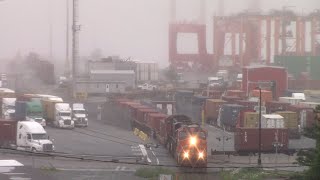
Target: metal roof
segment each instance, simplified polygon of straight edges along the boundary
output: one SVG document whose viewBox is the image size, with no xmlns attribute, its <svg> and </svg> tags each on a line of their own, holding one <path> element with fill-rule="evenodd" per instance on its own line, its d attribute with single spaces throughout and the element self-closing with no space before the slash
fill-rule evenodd
<svg viewBox="0 0 320 180">
<path fill-rule="evenodd" d="M 93 74 L 134 74 L 134 71 L 132 70 L 91 70 L 90 73 Z"/>
<path fill-rule="evenodd" d="M 284 118 L 280 115 L 276 114 L 266 114 L 262 115 L 264 118 L 271 119 L 282 119 Z"/>
</svg>

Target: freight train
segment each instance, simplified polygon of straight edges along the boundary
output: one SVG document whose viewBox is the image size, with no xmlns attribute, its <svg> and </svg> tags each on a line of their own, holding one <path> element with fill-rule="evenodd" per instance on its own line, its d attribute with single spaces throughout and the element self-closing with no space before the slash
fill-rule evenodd
<svg viewBox="0 0 320 180">
<path fill-rule="evenodd" d="M 148 106 L 129 100 L 119 99 L 112 103 L 113 112 L 119 115 L 113 117 L 121 120 L 125 119 L 130 120 L 132 128 L 137 128 L 154 138 L 161 144 L 168 149 L 169 152 L 176 161 L 178 166 L 184 167 L 203 168 L 207 167 L 207 131 L 198 124 L 193 122 L 191 118 L 185 115 L 168 115 L 163 112 L 168 110 L 166 108 L 164 111 L 156 106 Z M 167 105 L 165 101 L 162 101 L 162 107 L 170 107 L 173 102 L 169 100 Z"/>
</svg>

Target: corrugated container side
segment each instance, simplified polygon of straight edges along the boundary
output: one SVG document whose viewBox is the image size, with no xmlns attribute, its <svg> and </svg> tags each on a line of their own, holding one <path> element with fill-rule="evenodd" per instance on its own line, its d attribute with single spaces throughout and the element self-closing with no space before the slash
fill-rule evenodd
<svg viewBox="0 0 320 180">
<path fill-rule="evenodd" d="M 24 101 L 16 101 L 15 104 L 15 120 L 25 120 L 26 116 L 26 102 Z"/>
<path fill-rule="evenodd" d="M 237 125 L 241 109 L 242 110 L 246 108 L 240 105 L 230 104 L 223 104 L 219 112 L 219 115 L 217 124 L 221 126 L 221 125 L 225 126 L 227 130 L 233 130 Z"/>
<path fill-rule="evenodd" d="M 258 152 L 259 146 L 259 129 L 257 128 L 237 128 L 235 134 L 235 150 L 238 152 Z M 261 132 L 261 137 L 262 141 L 261 146 L 261 150 L 264 152 L 274 152 L 275 150 L 273 144 L 277 141 L 283 145 L 279 150 L 279 152 L 288 150 L 288 130 L 286 129 L 279 129 L 269 128 L 267 129 L 262 129 Z"/>
<path fill-rule="evenodd" d="M 252 109 L 253 110 L 255 106 L 258 106 L 258 102 L 252 101 L 242 100 L 238 100 L 240 101 L 236 101 L 236 105 L 237 104 L 247 107 L 248 109 Z"/>
<path fill-rule="evenodd" d="M 221 99 L 228 102 L 230 104 L 235 104 L 237 101 L 242 100 L 243 100 L 243 98 L 235 96 L 222 96 L 222 98 Z"/>
<path fill-rule="evenodd" d="M 298 115 L 298 122 L 301 128 L 312 127 L 314 127 L 313 126 L 315 122 L 315 117 L 313 111 L 313 109 L 311 108 L 306 107 L 297 105 L 292 105 L 288 107 L 288 110 L 291 111 L 296 112 Z"/>
<path fill-rule="evenodd" d="M 274 100 L 273 99 L 273 96 L 271 91 L 262 90 L 261 93 L 262 102 L 265 102 L 263 103 L 270 101 Z M 258 97 L 258 98 L 260 97 L 260 93 L 259 90 L 253 90 L 252 92 L 251 90 L 250 97 Z"/>
<path fill-rule="evenodd" d="M 284 122 L 284 126 L 285 128 L 294 129 L 298 129 L 298 117 L 296 112 L 288 111 L 279 111 L 281 112 L 277 112 L 275 113 L 281 115 L 284 119 L 283 118 Z"/>
<path fill-rule="evenodd" d="M 320 56 L 314 56 L 310 58 L 310 73 L 311 79 L 316 80 L 320 80 L 320 73 L 319 69 L 320 65 Z"/>
<path fill-rule="evenodd" d="M 206 119 L 208 123 L 212 123 L 216 125 L 217 121 L 216 123 L 219 113 L 219 109 L 220 109 L 222 105 L 226 103 L 226 101 L 219 99 L 207 99 L 205 105 L 205 119 Z"/>
<path fill-rule="evenodd" d="M 242 87 L 245 92 L 250 92 L 254 89 L 256 88 L 257 84 L 255 83 L 247 83 L 249 82 L 270 81 L 275 81 L 276 83 L 276 92 L 275 97 L 278 98 L 278 97 L 283 95 L 286 90 L 288 89 L 288 76 L 287 72 L 285 68 L 277 67 L 260 66 L 258 67 L 244 67 L 243 70 Z"/>
<path fill-rule="evenodd" d="M 227 90 L 226 95 L 227 96 L 233 96 L 237 97 L 244 98 L 246 97 L 246 93 L 244 91 L 240 90 Z"/>
<path fill-rule="evenodd" d="M 249 112 L 253 112 L 253 113 L 256 111 L 249 109 L 243 109 L 245 110 L 240 110 L 239 117 L 237 124 L 237 127 L 244 127 L 244 122 L 245 124 L 244 119 L 245 113 Z"/>
<path fill-rule="evenodd" d="M 202 96 L 207 96 L 213 99 L 221 99 L 223 92 L 222 91 L 208 90 L 210 91 L 205 90 L 202 92 Z"/>
<path fill-rule="evenodd" d="M 248 112 L 244 113 L 244 126 L 242 127 L 250 128 L 254 128 L 258 127 L 259 121 L 259 113 L 255 112 Z"/>
<path fill-rule="evenodd" d="M 270 101 L 265 103 L 266 109 L 268 114 L 273 113 L 277 111 L 286 111 L 290 105 L 290 103 L 277 101 Z"/>
<path fill-rule="evenodd" d="M 16 139 L 17 133 L 16 135 L 17 129 L 17 121 L 4 120 L 0 120 L 0 134 L 1 132 L 0 139 L 0 146 L 2 147 L 6 147 L 11 144 L 16 144 Z"/>
<path fill-rule="evenodd" d="M 283 117 L 279 118 L 275 118 L 265 117 L 268 115 L 262 115 L 261 120 L 261 127 L 264 128 L 285 128 L 284 126 L 284 122 Z"/>
</svg>

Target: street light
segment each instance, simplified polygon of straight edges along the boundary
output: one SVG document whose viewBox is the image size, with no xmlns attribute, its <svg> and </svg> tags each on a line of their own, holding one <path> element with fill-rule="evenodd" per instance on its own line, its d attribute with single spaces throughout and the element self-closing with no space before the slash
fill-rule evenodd
<svg viewBox="0 0 320 180">
<path fill-rule="evenodd" d="M 262 102 L 261 87 L 256 87 L 255 89 L 259 90 L 259 139 L 258 143 L 259 142 L 258 157 L 258 166 L 261 166 L 261 112 Z"/>
</svg>

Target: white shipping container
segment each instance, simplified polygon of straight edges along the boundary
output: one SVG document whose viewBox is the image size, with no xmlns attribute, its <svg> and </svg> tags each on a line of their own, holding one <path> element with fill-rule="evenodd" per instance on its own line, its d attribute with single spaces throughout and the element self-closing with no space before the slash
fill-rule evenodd
<svg viewBox="0 0 320 180">
<path fill-rule="evenodd" d="M 316 107 L 316 106 L 320 105 L 320 103 L 316 102 L 299 102 L 299 105 L 306 107 L 309 107 L 315 109 Z"/>
<path fill-rule="evenodd" d="M 275 114 L 264 114 L 266 115 L 262 115 L 261 123 L 261 127 L 264 128 L 284 128 L 284 122 L 283 118 L 284 119 L 281 115 Z"/>
<path fill-rule="evenodd" d="M 297 105 L 302 101 L 301 98 L 287 97 L 279 97 L 279 101 L 282 102 L 290 103 L 292 105 Z"/>
</svg>

